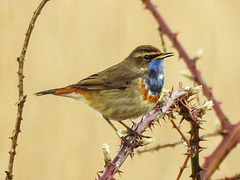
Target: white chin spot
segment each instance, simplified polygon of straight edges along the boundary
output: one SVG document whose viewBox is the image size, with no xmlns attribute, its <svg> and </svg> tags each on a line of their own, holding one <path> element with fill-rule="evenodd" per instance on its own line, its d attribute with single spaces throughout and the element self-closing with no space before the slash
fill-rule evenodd
<svg viewBox="0 0 240 180">
<path fill-rule="evenodd" d="M 158 77 L 158 79 L 162 80 L 164 77 L 163 73 L 162 75 L 161 73 Z"/>
</svg>

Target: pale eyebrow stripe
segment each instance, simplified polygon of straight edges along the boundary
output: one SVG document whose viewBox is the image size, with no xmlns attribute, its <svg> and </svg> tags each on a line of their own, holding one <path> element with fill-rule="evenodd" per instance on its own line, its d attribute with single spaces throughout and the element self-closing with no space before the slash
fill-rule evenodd
<svg viewBox="0 0 240 180">
<path fill-rule="evenodd" d="M 159 55 L 162 53 L 160 52 L 140 52 L 136 53 L 132 56 L 135 57 L 139 57 L 145 55 L 151 55 L 149 56 L 154 55 Z"/>
</svg>

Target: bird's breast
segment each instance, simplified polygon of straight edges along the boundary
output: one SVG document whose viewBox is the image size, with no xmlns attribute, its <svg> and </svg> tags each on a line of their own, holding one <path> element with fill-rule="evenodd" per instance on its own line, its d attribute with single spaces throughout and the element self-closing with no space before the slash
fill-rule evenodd
<svg viewBox="0 0 240 180">
<path fill-rule="evenodd" d="M 141 79 L 141 93 L 143 101 L 145 101 L 149 104 L 155 104 L 157 103 L 159 98 L 160 98 L 160 94 L 153 94 L 148 87 L 148 86 L 143 79 L 142 81 Z"/>
</svg>

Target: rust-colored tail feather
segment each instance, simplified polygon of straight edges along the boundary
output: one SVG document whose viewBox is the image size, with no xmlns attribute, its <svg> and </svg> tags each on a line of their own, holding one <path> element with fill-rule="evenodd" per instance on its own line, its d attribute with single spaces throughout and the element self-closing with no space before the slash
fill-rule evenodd
<svg viewBox="0 0 240 180">
<path fill-rule="evenodd" d="M 50 94 L 55 94 L 56 91 L 61 90 L 61 88 L 57 89 L 55 89 L 47 90 L 35 93 L 34 95 L 39 96 Z"/>
<path fill-rule="evenodd" d="M 82 92 L 82 90 L 80 89 L 78 89 L 66 87 L 67 88 L 60 88 L 54 89 L 43 91 L 36 93 L 34 94 L 37 96 L 46 95 L 48 94 L 59 95 L 71 93 L 76 91 L 77 93 L 81 94 Z"/>
</svg>

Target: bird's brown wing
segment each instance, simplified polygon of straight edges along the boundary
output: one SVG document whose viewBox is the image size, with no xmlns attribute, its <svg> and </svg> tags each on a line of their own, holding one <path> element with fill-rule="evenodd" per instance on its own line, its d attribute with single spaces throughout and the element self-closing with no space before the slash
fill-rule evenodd
<svg viewBox="0 0 240 180">
<path fill-rule="evenodd" d="M 134 73 L 127 68 L 123 66 L 120 64 L 113 66 L 103 71 L 96 74 L 94 74 L 80 81 L 76 84 L 71 85 L 68 87 L 75 88 L 85 89 L 92 90 L 101 90 L 118 89 L 123 90 L 127 88 L 131 83 L 132 81 L 138 77 L 139 77 L 139 74 Z"/>
</svg>

